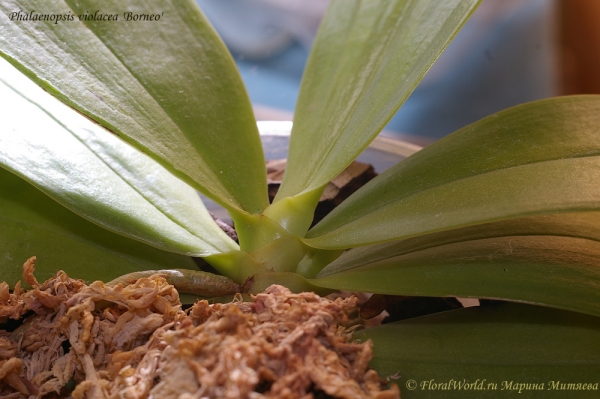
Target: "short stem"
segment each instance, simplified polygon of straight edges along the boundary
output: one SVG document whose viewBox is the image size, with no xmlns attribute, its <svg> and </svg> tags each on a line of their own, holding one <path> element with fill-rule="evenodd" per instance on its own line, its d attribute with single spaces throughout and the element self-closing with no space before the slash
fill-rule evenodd
<svg viewBox="0 0 600 399">
<path fill-rule="evenodd" d="M 287 197 L 276 201 L 266 208 L 263 214 L 284 228 L 287 232 L 303 237 L 309 229 L 314 217 L 314 212 L 323 191 L 324 187 L 318 189 L 291 197 Z"/>
<path fill-rule="evenodd" d="M 267 271 L 265 267 L 252 258 L 248 253 L 241 251 L 234 251 L 226 253 L 209 256 L 204 258 L 207 262 L 223 275 L 231 279 L 241 285 L 246 279 L 255 274 L 259 273 L 263 273 Z"/>
<path fill-rule="evenodd" d="M 248 254 L 267 269 L 274 272 L 295 272 L 299 262 L 306 256 L 306 251 L 310 248 L 303 244 L 298 236 L 293 235 L 286 233 L 286 234 L 272 242 Z"/>
<path fill-rule="evenodd" d="M 264 291 L 265 289 L 274 284 L 282 285 L 296 293 L 311 291 L 321 295 L 326 295 L 335 291 L 313 285 L 303 277 L 296 273 L 284 272 L 276 272 L 274 273 L 265 273 L 254 275 L 242 288 L 243 292 L 251 294 L 257 294 Z"/>
<path fill-rule="evenodd" d="M 240 245 L 241 250 L 249 253 L 270 243 L 283 236 L 290 235 L 287 231 L 275 222 L 263 215 L 244 215 L 240 214 L 233 218 Z"/>
</svg>

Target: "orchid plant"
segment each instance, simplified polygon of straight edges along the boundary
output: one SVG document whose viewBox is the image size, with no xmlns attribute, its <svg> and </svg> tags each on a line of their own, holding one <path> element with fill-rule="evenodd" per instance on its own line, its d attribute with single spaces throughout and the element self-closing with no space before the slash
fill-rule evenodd
<svg viewBox="0 0 600 399">
<path fill-rule="evenodd" d="M 297 291 L 347 290 L 393 295 L 488 298 L 513 302 L 499 307 L 461 309 L 363 330 L 355 337 L 375 341 L 373 366 L 384 375 L 397 375 L 405 398 L 436 396 L 436 383 L 467 383 L 489 391 L 516 390 L 526 393 L 542 384 L 546 395 L 565 394 L 550 383 L 592 384 L 586 393 L 597 395 L 600 364 L 600 98 L 596 96 L 559 97 L 525 104 L 498 113 L 466 127 L 412 155 L 366 184 L 311 229 L 314 210 L 327 183 L 341 173 L 376 137 L 477 6 L 478 0 L 334 0 L 322 22 L 304 74 L 295 115 L 285 176 L 275 200 L 268 203 L 264 155 L 250 103 L 234 61 L 193 0 L 1 0 L 0 9 L 0 141 L 0 278 L 13 285 L 20 278 L 20 266 L 30 255 L 38 255 L 37 273 L 47 278 L 60 268 L 77 278 L 107 281 L 128 273 L 150 270 L 181 269 L 182 290 L 208 297 L 230 282 L 253 294 L 276 282 Z M 226 209 L 236 225 L 239 246 L 217 226 L 198 197 L 197 190 Z M 221 274 L 196 277 L 194 257 L 201 257 Z M 61 15 L 67 18 L 10 18 L 18 10 L 23 15 Z M 77 18 L 99 11 L 117 19 Z M 470 394 L 455 385 L 445 396 Z M 157 18 L 124 19 L 123 14 L 161 16 Z"/>
</svg>

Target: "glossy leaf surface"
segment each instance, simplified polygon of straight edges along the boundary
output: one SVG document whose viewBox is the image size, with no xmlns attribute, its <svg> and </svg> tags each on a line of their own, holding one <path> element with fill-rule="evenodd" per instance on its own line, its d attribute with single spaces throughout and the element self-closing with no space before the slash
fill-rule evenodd
<svg viewBox="0 0 600 399">
<path fill-rule="evenodd" d="M 370 339 L 374 342 L 374 357 L 370 364 L 384 377 L 395 376 L 403 399 L 418 398 L 503 398 L 507 397 L 540 398 L 597 398 L 600 381 L 600 322 L 599 318 L 559 310 L 514 304 L 505 304 L 498 307 L 461 309 L 389 324 L 357 332 L 353 338 Z M 567 383 L 580 384 L 578 389 L 567 389 Z M 582 384 L 592 384 L 588 390 L 582 390 Z M 470 389 L 464 383 L 475 384 Z M 517 384 L 530 384 L 528 388 Z M 537 383 L 537 390 L 531 385 Z"/>
<path fill-rule="evenodd" d="M 330 8 L 322 21 L 304 74 L 295 114 L 286 174 L 278 195 L 278 199 L 319 189 L 344 170 L 382 129 L 411 92 L 478 4 L 477 0 L 460 1 L 408 0 L 380 1 L 338 0 L 331 3 Z"/>
<path fill-rule="evenodd" d="M 250 103 L 234 63 L 225 47 L 192 0 L 163 1 L 115 0 L 103 1 L 99 14 L 116 15 L 117 21 L 79 20 L 78 16 L 93 13 L 98 9 L 98 2 L 90 0 L 13 0 L 0 3 L 0 12 L 6 16 L 1 19 L 0 53 L 45 89 L 157 160 L 175 174 L 233 212 L 259 213 L 267 204 L 266 175 L 262 150 Z M 72 15 L 73 21 L 51 22 L 9 20 L 7 16 L 19 10 L 41 14 Z M 125 12 L 157 16 L 154 21 L 126 21 Z"/>
<path fill-rule="evenodd" d="M 500 220 L 538 214 L 596 210 L 600 208 L 600 125 L 600 96 L 575 96 L 550 99 L 521 105 L 483 119 L 427 147 L 375 178 L 338 207 L 308 233 L 307 245 L 328 249 L 345 248 L 433 233 L 440 231 Z"/>
<path fill-rule="evenodd" d="M 12 287 L 21 277 L 23 264 L 30 256 L 37 256 L 36 269 L 36 277 L 41 282 L 51 277 L 59 269 L 66 271 L 70 277 L 84 279 L 89 282 L 97 280 L 107 281 L 127 273 L 145 270 L 172 268 L 198 269 L 191 257 L 164 252 L 141 243 L 110 232 L 83 219 L 59 204 L 22 179 L 0 167 L 0 247 L 2 251 L 0 255 L 0 281 L 6 281 Z"/>
<path fill-rule="evenodd" d="M 600 242 L 582 238 L 534 235 L 491 238 L 449 244 L 401 255 L 311 280 L 312 284 L 328 288 L 396 295 L 421 296 L 451 296 L 499 299 L 546 305 L 600 316 Z"/>
<path fill-rule="evenodd" d="M 214 222 L 195 191 L 151 159 L 52 97 L 2 60 L 0 68 L 0 113 L 3 124 L 0 128 L 0 165 L 27 180 L 63 205 L 87 219 L 108 229 L 165 250 L 195 256 L 205 256 L 234 250 L 238 247 Z"/>
</svg>

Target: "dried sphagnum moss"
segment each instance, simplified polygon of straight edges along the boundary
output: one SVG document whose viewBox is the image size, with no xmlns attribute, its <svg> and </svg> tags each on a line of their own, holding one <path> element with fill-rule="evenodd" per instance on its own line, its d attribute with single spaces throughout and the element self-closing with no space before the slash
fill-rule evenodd
<svg viewBox="0 0 600 399">
<path fill-rule="evenodd" d="M 177 291 L 161 277 L 144 278 L 131 285 L 110 287 L 98 282 L 87 285 L 60 272 L 41 285 L 33 276 L 35 257 L 24 264 L 23 279 L 34 288 L 24 293 L 19 283 L 11 293 L 6 283 L 0 283 L 0 322 L 27 317 L 22 326 L 12 332 L 0 331 L 0 397 L 5 398 L 189 398 L 312 398 L 316 394 L 339 398 L 399 398 L 397 387 L 381 392 L 381 379 L 367 366 L 372 354 L 370 343 L 351 343 L 346 330 L 337 324 L 346 319 L 346 312 L 357 304 L 354 298 L 328 300 L 311 293 L 293 294 L 284 287 L 274 285 L 248 302 L 209 305 L 207 301 L 199 301 L 187 312 L 182 311 Z M 71 393 L 66 389 L 69 384 L 76 386 Z"/>
</svg>

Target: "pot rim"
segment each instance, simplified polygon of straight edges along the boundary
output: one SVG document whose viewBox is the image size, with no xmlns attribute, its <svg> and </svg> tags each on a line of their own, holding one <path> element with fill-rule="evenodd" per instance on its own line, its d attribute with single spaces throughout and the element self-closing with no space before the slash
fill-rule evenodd
<svg viewBox="0 0 600 399">
<path fill-rule="evenodd" d="M 417 152 L 423 148 L 421 146 L 394 138 L 378 135 L 369 145 L 370 148 L 405 157 L 407 157 Z M 290 137 L 293 124 L 293 121 L 258 121 L 257 125 L 261 136 L 273 136 Z"/>
</svg>

